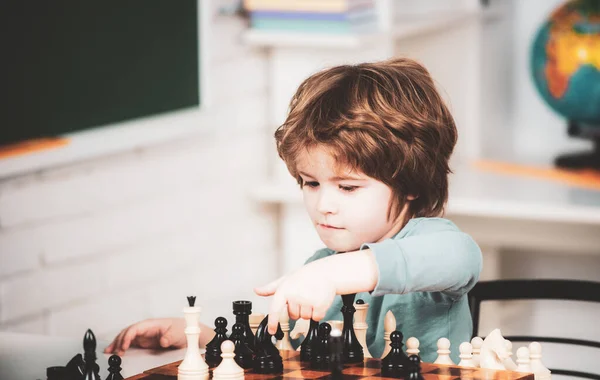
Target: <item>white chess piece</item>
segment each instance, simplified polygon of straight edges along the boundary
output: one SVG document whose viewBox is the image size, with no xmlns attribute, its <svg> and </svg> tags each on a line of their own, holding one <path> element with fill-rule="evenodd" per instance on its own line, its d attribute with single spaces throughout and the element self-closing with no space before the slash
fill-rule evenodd
<svg viewBox="0 0 600 380">
<path fill-rule="evenodd" d="M 532 371 L 530 364 L 530 356 L 529 349 L 526 347 L 521 347 L 517 350 L 516 354 L 517 358 L 517 367 L 516 371 L 519 372 L 526 372 L 531 373 Z"/>
<path fill-rule="evenodd" d="M 494 329 L 483 341 L 480 350 L 480 356 L 479 367 L 485 369 L 502 370 L 506 369 L 503 363 L 503 361 L 509 357 L 506 350 L 505 341 L 499 329 Z"/>
<path fill-rule="evenodd" d="M 420 343 L 418 339 L 415 337 L 411 337 L 407 339 L 406 344 L 407 350 L 406 348 L 406 353 L 408 356 L 412 355 L 416 355 L 418 356 L 420 352 L 419 347 Z"/>
<path fill-rule="evenodd" d="M 301 336 L 307 337 L 305 336 L 307 335 L 310 325 L 310 320 L 306 319 L 298 319 L 295 324 L 294 328 L 291 330 L 290 334 L 290 338 L 293 339 L 297 339 Z M 299 345 L 296 351 L 300 351 L 301 350 L 301 346 Z"/>
<path fill-rule="evenodd" d="M 539 342 L 533 342 L 529 344 L 530 359 L 530 363 L 531 369 L 535 376 L 535 380 L 547 380 L 551 379 L 551 372 L 548 368 L 544 366 L 541 360 L 542 356 L 542 348 Z"/>
<path fill-rule="evenodd" d="M 503 365 L 505 366 L 506 370 L 515 371 L 516 371 L 517 366 L 513 360 L 511 358 L 513 354 L 512 351 L 512 343 L 509 339 L 505 339 L 505 346 L 507 353 L 508 357 L 503 361 Z"/>
<path fill-rule="evenodd" d="M 438 346 L 437 352 L 438 356 L 434 363 L 435 364 L 453 365 L 455 364 L 450 357 L 451 350 L 450 349 L 451 344 L 448 338 L 440 338 L 437 342 L 437 348 Z"/>
<path fill-rule="evenodd" d="M 384 350 L 381 358 L 385 358 L 391 349 L 390 342 L 391 344 L 390 334 L 395 331 L 397 326 L 395 317 L 389 309 L 384 318 Z"/>
<path fill-rule="evenodd" d="M 199 337 L 200 333 L 199 320 L 201 308 L 196 306 L 186 306 L 183 311 L 186 322 L 186 327 L 184 331 L 186 335 L 187 343 L 187 350 L 183 361 L 178 367 L 178 380 L 206 380 L 209 376 L 209 368 L 201 355 L 199 347 Z"/>
<path fill-rule="evenodd" d="M 473 362 L 472 347 L 471 343 L 467 342 L 463 342 L 459 347 L 460 356 L 459 354 L 459 356 L 461 360 L 458 364 L 458 366 L 462 367 L 473 368 L 475 367 L 475 363 Z"/>
<path fill-rule="evenodd" d="M 369 305 L 368 303 L 360 304 L 355 303 L 354 306 L 356 310 L 354 317 L 354 325 L 353 325 L 358 342 L 360 343 L 363 349 L 363 354 L 365 358 L 373 358 L 368 349 L 368 346 L 366 342 L 366 337 L 368 326 L 366 322 L 368 311 Z"/>
<path fill-rule="evenodd" d="M 471 342 L 472 348 L 474 366 L 479 367 L 480 359 L 480 350 L 483 343 L 483 339 L 477 336 L 472 338 Z"/>
<path fill-rule="evenodd" d="M 287 308 L 283 308 L 282 313 L 281 311 L 279 321 L 283 334 L 283 338 L 277 341 L 276 346 L 279 350 L 289 350 L 293 351 L 294 350 L 289 338 L 289 333 L 290 329 L 289 324 L 289 316 Z"/>
<path fill-rule="evenodd" d="M 213 380 L 240 380 L 244 379 L 244 372 L 243 368 L 236 363 L 234 359 L 235 355 L 234 350 L 235 350 L 235 346 L 233 342 L 229 340 L 225 340 L 221 345 L 221 354 L 222 360 L 220 364 L 213 371 Z"/>
<path fill-rule="evenodd" d="M 261 313 L 253 313 L 249 315 L 249 325 L 254 335 L 256 335 L 256 332 L 259 325 L 262 320 L 264 319 L 265 315 Z"/>
</svg>

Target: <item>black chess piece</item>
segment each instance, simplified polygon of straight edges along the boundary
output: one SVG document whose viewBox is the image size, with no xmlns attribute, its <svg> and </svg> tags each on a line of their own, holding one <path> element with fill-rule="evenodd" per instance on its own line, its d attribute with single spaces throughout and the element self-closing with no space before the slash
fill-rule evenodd
<svg viewBox="0 0 600 380">
<path fill-rule="evenodd" d="M 356 304 L 363 305 L 365 304 L 364 300 L 360 299 L 357 299 L 356 302 Z"/>
<path fill-rule="evenodd" d="M 311 353 L 312 345 L 313 341 L 317 339 L 317 335 L 319 323 L 311 319 L 308 331 L 305 337 L 300 346 L 301 346 L 300 361 L 310 362 L 311 358 Z"/>
<path fill-rule="evenodd" d="M 244 337 L 246 342 L 248 346 L 253 351 L 255 351 L 255 338 L 253 333 L 250 327 L 249 320 L 249 316 L 252 312 L 252 301 L 239 300 L 241 301 L 233 301 L 233 313 L 236 319 L 235 323 L 241 323 L 244 327 Z"/>
<path fill-rule="evenodd" d="M 421 373 L 420 357 L 417 355 L 410 355 L 409 358 L 410 366 L 408 378 L 410 380 L 424 380 L 424 379 Z"/>
<path fill-rule="evenodd" d="M 47 380 L 63 380 L 67 378 L 67 374 L 66 367 L 62 366 L 53 366 L 51 367 L 47 367 L 46 372 Z"/>
<path fill-rule="evenodd" d="M 321 323 L 318 328 L 318 332 L 317 339 L 313 343 L 311 360 L 310 364 L 310 368 L 316 370 L 324 370 L 329 368 L 330 355 L 329 352 L 329 341 L 331 330 L 331 325 L 328 323 Z"/>
<path fill-rule="evenodd" d="M 106 380 L 122 380 L 124 379 L 120 372 L 122 368 L 120 366 L 122 361 L 120 357 L 117 355 L 111 355 L 108 360 L 109 367 L 108 372 L 109 370 L 109 374 Z"/>
<path fill-rule="evenodd" d="M 411 364 L 407 356 L 402 349 L 403 343 L 402 344 L 403 334 L 399 331 L 393 331 L 390 335 L 390 342 L 391 349 L 387 356 L 381 360 L 382 374 L 385 377 L 402 378 L 407 377 Z"/>
<path fill-rule="evenodd" d="M 279 374 L 283 372 L 283 362 L 279 351 L 272 342 L 272 335 L 267 331 L 268 316 L 267 314 L 258 326 L 256 334 L 256 348 L 253 368 L 256 373 L 263 374 Z M 277 340 L 283 339 L 284 335 L 279 323 L 277 329 L 275 336 Z"/>
<path fill-rule="evenodd" d="M 82 356 L 79 352 L 67 363 L 66 367 L 65 378 L 69 380 L 83 380 L 85 372 L 85 363 Z"/>
<path fill-rule="evenodd" d="M 343 317 L 343 329 L 342 334 L 344 341 L 344 349 L 343 354 L 345 363 L 358 363 L 364 361 L 364 356 L 363 349 L 356 336 L 353 325 L 353 317 L 356 310 L 353 304 L 356 295 L 354 294 L 341 295 L 343 303 L 341 310 Z"/>
<path fill-rule="evenodd" d="M 97 343 L 96 338 L 94 334 L 91 329 L 87 329 L 83 342 L 84 350 L 84 359 L 85 365 L 84 380 L 100 380 L 99 370 L 99 366 L 96 362 L 96 351 Z"/>
<path fill-rule="evenodd" d="M 234 343 L 235 347 L 235 355 L 234 359 L 239 366 L 245 369 L 251 368 L 253 365 L 253 359 L 254 353 L 250 347 L 246 343 L 244 335 L 244 326 L 240 323 L 235 323 L 232 328 L 232 332 L 229 339 Z M 219 352 L 221 352 L 220 347 L 219 348 Z"/>
<path fill-rule="evenodd" d="M 196 296 L 187 296 L 188 303 L 189 307 L 194 307 L 196 298 Z"/>
<path fill-rule="evenodd" d="M 329 347 L 329 365 L 332 379 L 342 379 L 343 363 L 343 339 L 339 330 L 335 330 L 337 331 L 331 333 L 328 341 Z"/>
<path fill-rule="evenodd" d="M 221 354 L 221 345 L 223 341 L 227 339 L 227 320 L 223 317 L 217 317 L 215 320 L 215 335 L 213 339 L 206 345 L 205 360 L 209 367 L 212 368 L 217 366 L 221 363 L 222 359 Z"/>
</svg>

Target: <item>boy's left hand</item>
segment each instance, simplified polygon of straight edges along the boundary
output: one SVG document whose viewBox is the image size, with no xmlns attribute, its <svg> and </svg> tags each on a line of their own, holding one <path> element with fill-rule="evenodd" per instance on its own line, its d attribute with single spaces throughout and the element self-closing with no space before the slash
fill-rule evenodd
<svg viewBox="0 0 600 380">
<path fill-rule="evenodd" d="M 268 330 L 271 335 L 276 333 L 280 312 L 287 306 L 290 318 L 295 319 L 301 318 L 308 319 L 312 319 L 316 321 L 323 319 L 336 294 L 336 287 L 330 276 L 322 265 L 312 265 L 317 263 L 316 262 L 307 265 L 292 273 L 261 287 L 255 289 L 256 293 L 261 296 L 273 296 L 268 315 Z"/>
</svg>

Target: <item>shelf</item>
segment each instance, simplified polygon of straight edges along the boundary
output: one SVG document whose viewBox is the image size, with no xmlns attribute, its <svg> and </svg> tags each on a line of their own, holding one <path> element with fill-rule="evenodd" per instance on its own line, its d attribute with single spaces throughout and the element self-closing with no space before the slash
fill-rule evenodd
<svg viewBox="0 0 600 380">
<path fill-rule="evenodd" d="M 249 29 L 243 33 L 242 38 L 244 42 L 250 45 L 261 47 L 296 47 L 354 49 L 368 46 L 379 41 L 390 38 L 395 39 L 400 39 L 442 31 L 464 24 L 464 22 L 482 17 L 486 18 L 490 15 L 488 11 L 482 12 L 463 11 L 459 12 L 447 13 L 426 16 L 414 16 L 402 23 L 397 19 L 390 32 L 380 31 L 369 33 L 360 33 L 344 35 L 333 34 L 268 31 Z"/>
</svg>

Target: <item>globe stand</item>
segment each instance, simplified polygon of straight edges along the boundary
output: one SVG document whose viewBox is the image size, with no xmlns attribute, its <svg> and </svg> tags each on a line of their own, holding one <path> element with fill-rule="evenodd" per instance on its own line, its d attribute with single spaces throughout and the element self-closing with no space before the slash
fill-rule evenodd
<svg viewBox="0 0 600 380">
<path fill-rule="evenodd" d="M 574 137 L 589 139 L 593 141 L 594 146 L 592 152 L 584 152 L 560 155 L 555 160 L 555 165 L 561 168 L 568 169 L 595 169 L 600 170 L 600 127 L 597 127 L 581 124 L 571 121 L 568 126 L 568 135 Z"/>
</svg>

